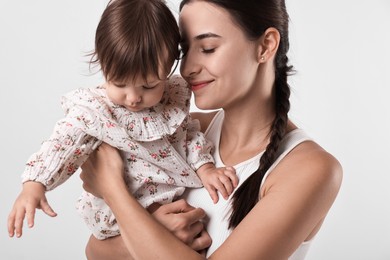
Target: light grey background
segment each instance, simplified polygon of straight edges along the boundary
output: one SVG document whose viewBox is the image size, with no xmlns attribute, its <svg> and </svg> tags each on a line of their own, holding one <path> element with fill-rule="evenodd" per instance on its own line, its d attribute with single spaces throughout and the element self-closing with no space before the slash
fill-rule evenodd
<svg viewBox="0 0 390 260">
<path fill-rule="evenodd" d="M 337 0 L 319 1 L 305 0 L 295 1 L 287 0 L 291 20 L 291 45 L 290 58 L 298 73 L 291 78 L 292 92 L 292 108 L 290 116 L 296 124 L 305 129 L 326 149 L 337 157 L 344 167 L 344 182 L 339 195 L 312 247 L 307 258 L 311 260 L 378 259 L 390 259 L 390 209 L 389 205 L 390 193 L 390 136 L 389 74 L 390 70 L 390 0 L 341 1 Z M 52 219 L 38 211 L 35 228 L 26 231 L 21 239 L 8 239 L 6 228 L 7 215 L 20 189 L 20 175 L 29 156 L 51 132 L 54 124 L 62 115 L 59 103 L 60 96 L 71 89 L 95 85 L 101 82 L 100 74 L 90 75 L 85 54 L 92 50 L 96 25 L 107 1 L 78 0 L 56 1 L 41 0 L 33 1 L 0 0 L 0 116 L 1 120 L 0 149 L 1 170 L 0 193 L 0 259 L 84 259 L 84 247 L 89 233 L 74 209 L 75 201 L 81 191 L 81 183 L 77 175 L 53 192 L 48 193 L 48 199 L 59 215 Z M 169 0 L 170 5 L 177 14 L 179 0 Z"/>
</svg>

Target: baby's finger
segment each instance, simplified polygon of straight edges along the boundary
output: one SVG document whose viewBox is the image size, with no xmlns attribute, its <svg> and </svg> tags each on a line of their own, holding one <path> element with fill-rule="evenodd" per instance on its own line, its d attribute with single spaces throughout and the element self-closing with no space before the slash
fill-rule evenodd
<svg viewBox="0 0 390 260">
<path fill-rule="evenodd" d="M 207 186 L 206 188 L 214 204 L 216 204 L 218 202 L 219 198 L 218 194 L 214 187 L 210 186 Z"/>
<path fill-rule="evenodd" d="M 226 182 L 230 183 L 230 180 L 225 176 L 220 176 L 218 179 L 218 183 L 217 181 L 214 185 L 215 189 L 219 191 L 219 192 L 225 200 L 227 200 L 229 195 L 227 191 L 225 186 L 224 181 L 229 180 Z"/>
<path fill-rule="evenodd" d="M 227 194 L 225 198 L 226 200 L 227 198 L 231 193 L 232 195 L 232 193 L 234 189 L 233 185 L 229 177 L 228 177 L 224 175 L 225 176 L 220 176 L 220 178 L 219 178 L 221 182 L 224 186 L 224 190 L 225 190 Z"/>
<path fill-rule="evenodd" d="M 57 214 L 51 207 L 47 201 L 42 201 L 41 204 L 42 211 L 46 214 L 52 217 L 58 216 L 57 215 Z"/>
<path fill-rule="evenodd" d="M 15 228 L 16 236 L 18 238 L 22 236 L 23 223 L 25 216 L 25 209 L 21 210 L 20 212 L 20 210 L 16 212 L 14 228 Z"/>
<path fill-rule="evenodd" d="M 233 167 L 226 167 L 225 171 L 224 172 L 224 173 L 231 181 L 235 189 L 238 185 L 239 180 L 235 170 Z"/>
<path fill-rule="evenodd" d="M 26 209 L 26 215 L 28 227 L 31 228 L 34 226 L 35 212 L 35 207 L 29 206 L 27 206 Z"/>
<path fill-rule="evenodd" d="M 7 223 L 8 231 L 10 237 L 13 237 L 15 233 L 15 214 L 14 209 L 9 215 Z"/>
</svg>

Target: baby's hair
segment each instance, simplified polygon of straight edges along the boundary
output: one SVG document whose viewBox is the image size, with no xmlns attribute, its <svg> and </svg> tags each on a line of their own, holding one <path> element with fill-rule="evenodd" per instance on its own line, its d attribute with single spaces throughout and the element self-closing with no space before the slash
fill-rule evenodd
<svg viewBox="0 0 390 260">
<path fill-rule="evenodd" d="M 90 63 L 93 65 L 99 64 L 102 72 L 107 81 L 122 82 L 134 80 L 136 77 L 141 76 L 146 80 L 149 75 L 160 77 L 170 72 L 173 62 L 179 58 L 179 53 L 178 44 L 180 39 L 180 35 L 176 19 L 171 12 L 163 0 L 111 0 L 104 11 L 102 15 L 96 31 L 95 42 L 95 48 Z"/>
<path fill-rule="evenodd" d="M 275 73 L 274 94 L 275 100 L 274 105 L 275 117 L 273 121 L 270 133 L 270 142 L 260 160 L 260 166 L 235 192 L 233 196 L 232 211 L 230 218 L 229 227 L 235 228 L 257 203 L 259 199 L 260 186 L 265 174 L 276 159 L 278 149 L 281 141 L 285 135 L 288 121 L 288 114 L 290 107 L 289 97 L 290 95 L 290 88 L 287 79 L 292 70 L 292 66 L 288 65 L 288 60 L 287 53 L 289 48 L 288 27 L 288 23 L 289 19 L 284 0 L 259 0 L 255 1 L 251 0 L 204 0 L 207 2 L 220 7 L 228 11 L 232 18 L 246 34 L 249 39 L 255 40 L 262 36 L 267 29 L 271 27 L 276 28 L 280 34 L 280 41 L 275 60 Z M 183 0 L 180 5 L 180 9 L 187 3 L 192 0 Z"/>
</svg>

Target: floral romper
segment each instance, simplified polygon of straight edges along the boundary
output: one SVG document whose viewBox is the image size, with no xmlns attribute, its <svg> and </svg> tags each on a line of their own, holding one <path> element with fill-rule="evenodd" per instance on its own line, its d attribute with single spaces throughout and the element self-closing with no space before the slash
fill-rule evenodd
<svg viewBox="0 0 390 260">
<path fill-rule="evenodd" d="M 189 112 L 191 92 L 188 86 L 182 78 L 176 76 L 168 79 L 162 100 L 156 106 L 137 112 L 132 112 L 121 106 L 113 104 L 107 97 L 104 87 L 86 88 L 74 90 L 62 98 L 62 105 L 66 113 L 66 117 L 58 121 L 50 138 L 42 143 L 41 149 L 30 157 L 22 177 L 22 181 L 36 181 L 42 183 L 50 191 L 67 180 L 87 159 L 90 155 L 103 141 L 120 150 L 125 161 L 125 180 L 130 191 L 143 207 L 147 207 L 155 202 L 162 204 L 171 202 L 175 198 L 183 193 L 185 187 L 201 187 L 202 183 L 195 172 L 202 165 L 213 161 L 211 154 L 212 144 L 208 142 L 200 131 L 199 122 L 191 119 Z M 96 197 L 84 191 L 77 203 L 78 211 L 89 227 L 96 238 L 101 239 L 119 235 L 119 229 L 114 216 L 109 208 L 102 199 Z"/>
</svg>

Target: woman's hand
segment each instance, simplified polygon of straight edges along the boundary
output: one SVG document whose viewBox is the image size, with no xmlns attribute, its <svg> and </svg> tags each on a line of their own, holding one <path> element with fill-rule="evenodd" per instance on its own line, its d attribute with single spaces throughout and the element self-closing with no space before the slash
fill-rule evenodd
<svg viewBox="0 0 390 260">
<path fill-rule="evenodd" d="M 204 210 L 199 208 L 195 208 L 191 206 L 184 200 L 180 200 L 157 207 L 153 206 L 149 207 L 149 211 L 155 219 L 179 239 L 196 251 L 200 251 L 209 247 L 211 243 L 211 238 L 205 230 L 202 220 L 205 216 Z M 123 174 L 124 165 L 122 159 L 118 150 L 105 143 L 103 143 L 95 152 L 91 154 L 89 158 L 82 166 L 82 173 L 79 175 L 83 182 L 83 188 L 97 197 L 104 198 L 110 197 L 110 192 L 116 192 L 121 185 L 125 185 Z"/>
<path fill-rule="evenodd" d="M 152 216 L 173 234 L 183 242 L 196 251 L 200 251 L 208 248 L 211 244 L 211 239 L 204 227 L 203 220 L 206 216 L 204 210 L 200 208 L 195 208 L 188 204 L 185 200 L 182 199 L 177 201 L 159 206 L 158 208 L 153 205 L 147 209 L 151 212 Z"/>
<path fill-rule="evenodd" d="M 184 200 L 180 200 L 171 203 L 162 205 L 154 204 L 148 208 L 154 219 L 158 222 L 183 242 L 185 243 L 193 249 L 204 255 L 206 249 L 210 246 L 211 242 L 210 236 L 208 234 L 203 228 L 202 219 L 204 218 L 205 214 L 203 210 L 199 208 L 195 208 L 191 206 Z M 90 238 L 87 245 L 86 252 L 88 259 L 133 259 L 123 240 L 123 236 L 118 236 L 103 240 L 99 240 L 92 236 Z"/>
<path fill-rule="evenodd" d="M 103 142 L 89 157 L 89 158 L 81 167 L 82 171 L 80 177 L 83 182 L 83 187 L 87 192 L 91 193 L 97 197 L 104 198 L 111 191 L 116 188 L 120 187 L 121 185 L 125 185 L 125 182 L 123 178 L 123 172 L 124 166 L 122 157 L 117 149 Z"/>
</svg>

